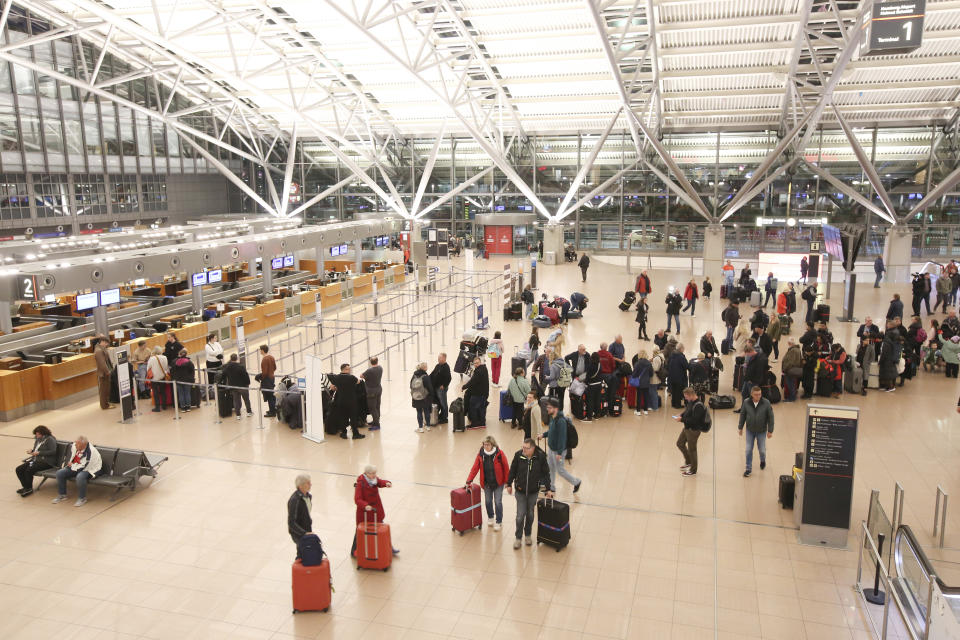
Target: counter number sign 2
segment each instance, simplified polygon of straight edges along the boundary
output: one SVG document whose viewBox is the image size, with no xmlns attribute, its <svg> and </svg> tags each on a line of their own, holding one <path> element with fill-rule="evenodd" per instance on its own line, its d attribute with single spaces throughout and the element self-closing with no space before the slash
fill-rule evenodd
<svg viewBox="0 0 960 640">
<path fill-rule="evenodd" d="M 880 54 L 899 53 L 911 51 L 921 46 L 922 42 L 925 12 L 925 0 L 888 0 L 876 2 L 873 6 L 869 32 L 868 52 Z"/>
<path fill-rule="evenodd" d="M 33 300 L 39 300 L 39 296 L 37 288 L 36 276 L 32 275 L 26 275 L 21 277 L 18 279 L 19 285 L 19 294 L 22 299 Z"/>
</svg>

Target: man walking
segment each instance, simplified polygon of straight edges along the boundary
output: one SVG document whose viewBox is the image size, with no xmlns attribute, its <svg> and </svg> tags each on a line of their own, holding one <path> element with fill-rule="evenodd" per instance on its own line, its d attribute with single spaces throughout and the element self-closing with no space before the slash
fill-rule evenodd
<svg viewBox="0 0 960 640">
<path fill-rule="evenodd" d="M 288 531 L 295 544 L 299 545 L 300 539 L 306 535 L 312 535 L 312 519 L 310 513 L 312 506 L 312 495 L 309 493 L 312 485 L 310 476 L 306 474 L 299 474 L 295 480 L 296 490 L 288 500 L 287 507 Z"/>
<path fill-rule="evenodd" d="M 744 436 L 744 429 L 746 425 L 746 462 L 743 477 L 750 477 L 752 470 L 752 464 L 754 441 L 759 453 L 761 471 L 766 465 L 766 439 L 772 438 L 774 429 L 774 415 L 772 406 L 767 399 L 762 397 L 761 387 L 754 385 L 750 392 L 750 398 L 742 404 L 738 430 L 740 436 Z"/>
<path fill-rule="evenodd" d="M 94 350 L 94 354 L 97 374 L 100 409 L 107 410 L 112 406 L 109 404 L 112 368 L 109 355 L 107 348 L 109 345 L 108 339 L 102 334 L 95 337 L 96 342 Z"/>
<path fill-rule="evenodd" d="M 370 365 L 361 375 L 365 383 L 365 389 L 368 411 L 371 416 L 371 421 L 369 425 L 369 431 L 375 431 L 380 430 L 380 413 L 382 393 L 382 387 L 381 383 L 383 374 L 383 368 L 379 366 L 377 357 L 372 357 L 368 360 Z"/>
<path fill-rule="evenodd" d="M 582 481 L 571 474 L 564 468 L 564 457 L 567 447 L 567 437 L 568 425 L 566 417 L 561 412 L 559 402 L 553 398 L 549 398 L 547 405 L 547 412 L 550 417 L 548 431 L 543 434 L 547 441 L 547 460 L 549 468 L 551 487 L 555 487 L 555 480 L 557 473 L 573 486 L 573 493 L 578 493 Z"/>
<path fill-rule="evenodd" d="M 260 366 L 260 373 L 257 377 L 263 398 L 268 403 L 268 410 L 264 417 L 271 418 L 276 416 L 276 399 L 274 391 L 275 385 L 275 380 L 276 362 L 273 356 L 269 354 L 269 345 L 261 345 L 259 349 L 262 355 Z"/>
<path fill-rule="evenodd" d="M 683 455 L 684 463 L 681 467 L 681 474 L 686 477 L 696 475 L 698 468 L 697 443 L 701 433 L 708 431 L 710 427 L 710 419 L 706 408 L 693 387 L 688 387 L 683 390 L 685 408 L 681 415 L 674 416 L 675 420 L 683 424 L 683 428 L 677 441 L 677 445 Z"/>
<path fill-rule="evenodd" d="M 767 305 L 772 299 L 775 308 L 776 304 L 776 293 L 778 285 L 778 281 L 774 276 L 773 272 L 768 272 L 768 276 L 764 285 L 765 295 L 763 306 L 765 309 Z"/>
<path fill-rule="evenodd" d="M 583 253 L 578 263 L 580 269 L 582 274 L 582 281 L 586 283 L 587 273 L 590 264 L 590 260 L 587 254 Z"/>
<path fill-rule="evenodd" d="M 438 355 L 438 361 L 434 368 L 430 373 L 430 377 L 439 406 L 438 417 L 438 424 L 448 424 L 448 405 L 447 392 L 452 379 L 449 365 L 447 363 L 447 357 L 445 352 Z"/>
<path fill-rule="evenodd" d="M 878 255 L 874 263 L 874 269 L 876 277 L 875 281 L 874 288 L 879 288 L 880 284 L 883 274 L 886 270 L 884 264 L 882 256 Z"/>
<path fill-rule="evenodd" d="M 534 509 L 541 486 L 546 489 L 545 497 L 553 498 L 553 488 L 546 456 L 532 438 L 526 438 L 523 442 L 520 450 L 515 453 L 509 471 L 506 489 L 507 493 L 515 496 L 517 503 L 516 528 L 513 549 L 520 549 L 521 539 L 525 535 L 525 545 L 532 546 L 532 529 L 535 518 Z"/>
<path fill-rule="evenodd" d="M 729 348 L 732 344 L 734 331 L 738 325 L 740 320 L 740 315 L 737 301 L 731 300 L 729 305 L 722 313 L 721 318 L 724 322 L 726 330 L 726 336 L 725 341 Z"/>
</svg>

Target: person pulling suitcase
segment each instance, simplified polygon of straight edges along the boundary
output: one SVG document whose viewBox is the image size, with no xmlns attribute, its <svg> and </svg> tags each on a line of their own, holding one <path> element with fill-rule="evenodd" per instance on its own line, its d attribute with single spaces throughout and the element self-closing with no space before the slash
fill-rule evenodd
<svg viewBox="0 0 960 640">
<path fill-rule="evenodd" d="M 546 488 L 546 498 L 553 498 L 553 486 L 545 453 L 537 447 L 536 442 L 531 438 L 525 438 L 520 449 L 516 452 L 511 463 L 506 488 L 507 493 L 515 496 L 517 503 L 516 528 L 513 549 L 520 549 L 521 541 L 528 546 L 533 545 L 532 532 L 535 516 L 534 512 L 540 488 Z"/>
</svg>

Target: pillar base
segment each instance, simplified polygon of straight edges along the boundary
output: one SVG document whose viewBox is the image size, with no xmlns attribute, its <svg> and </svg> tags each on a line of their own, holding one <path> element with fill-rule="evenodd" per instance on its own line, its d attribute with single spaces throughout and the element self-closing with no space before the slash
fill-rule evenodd
<svg viewBox="0 0 960 640">
<path fill-rule="evenodd" d="M 885 241 L 884 250 L 885 265 L 887 270 L 885 275 L 888 282 L 902 284 L 911 282 L 912 244 L 912 233 L 909 228 L 898 225 L 889 228 Z"/>
<path fill-rule="evenodd" d="M 543 243 L 544 247 L 543 252 L 543 264 L 558 264 L 563 262 L 564 258 L 563 224 L 551 222 L 543 227 L 544 234 Z"/>
</svg>

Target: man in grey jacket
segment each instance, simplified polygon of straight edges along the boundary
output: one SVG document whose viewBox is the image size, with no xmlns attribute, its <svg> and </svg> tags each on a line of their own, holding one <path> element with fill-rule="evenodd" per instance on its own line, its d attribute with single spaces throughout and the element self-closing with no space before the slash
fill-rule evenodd
<svg viewBox="0 0 960 640">
<path fill-rule="evenodd" d="M 365 382 L 365 388 L 368 410 L 371 416 L 371 421 L 369 424 L 369 431 L 375 431 L 380 429 L 380 411 L 382 392 L 381 382 L 383 374 L 383 369 L 378 363 L 378 357 L 372 357 L 368 360 L 370 365 L 361 375 Z"/>
<path fill-rule="evenodd" d="M 563 411 L 564 401 L 564 395 L 566 388 L 559 385 L 559 381 L 562 370 L 566 364 L 565 360 L 558 354 L 552 360 L 545 377 L 545 381 L 548 386 L 550 396 L 556 399 L 560 410 Z"/>
<path fill-rule="evenodd" d="M 754 441 L 759 453 L 761 471 L 766 465 L 766 439 L 772 438 L 774 429 L 774 415 L 772 406 L 767 399 L 762 397 L 762 388 L 754 385 L 750 392 L 750 398 L 742 403 L 738 431 L 740 436 L 744 436 L 744 429 L 746 425 L 746 466 L 742 477 L 750 477 L 752 470 L 752 462 Z"/>
</svg>

